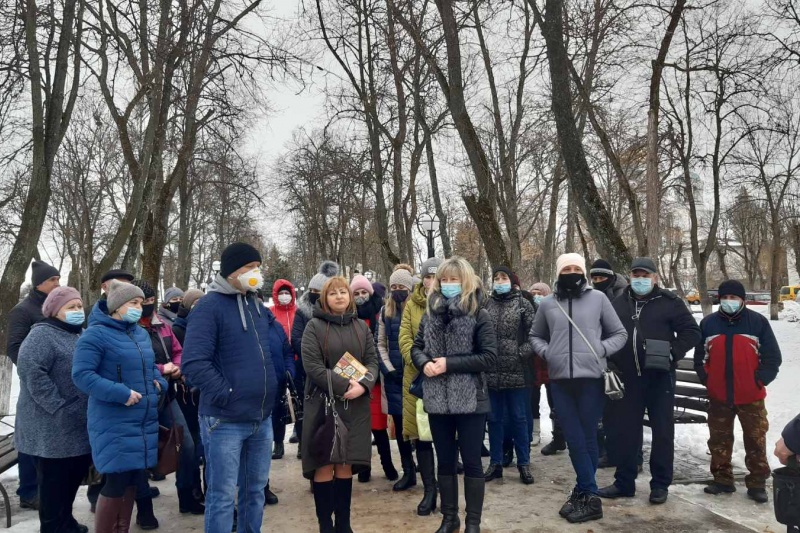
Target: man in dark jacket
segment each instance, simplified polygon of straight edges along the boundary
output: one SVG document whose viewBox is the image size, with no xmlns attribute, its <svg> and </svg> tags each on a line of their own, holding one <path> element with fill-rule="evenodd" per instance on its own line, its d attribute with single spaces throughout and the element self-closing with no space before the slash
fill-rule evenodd
<svg viewBox="0 0 800 533">
<path fill-rule="evenodd" d="M 621 275 L 615 273 L 609 263 L 603 259 L 598 259 L 591 265 L 590 274 L 593 288 L 602 292 L 612 301 L 621 295 L 628 286 L 627 280 Z"/>
<path fill-rule="evenodd" d="M 707 387 L 709 400 L 708 421 L 710 437 L 708 443 L 711 454 L 711 472 L 715 481 L 704 489 L 709 494 L 731 493 L 736 490 L 731 463 L 734 440 L 734 422 L 737 416 L 742 427 L 749 475 L 745 478 L 748 497 L 759 503 L 766 503 L 768 498 L 765 486 L 771 470 L 767 461 L 766 438 L 769 425 L 765 406 L 766 388 L 776 377 L 782 360 L 780 348 L 767 318 L 745 307 L 745 287 L 736 280 L 728 280 L 719 285 L 720 308 L 717 313 L 706 316 L 700 323 L 702 337 L 694 352 L 694 367 L 702 383 Z"/>
<path fill-rule="evenodd" d="M 675 371 L 677 364 L 700 341 L 700 330 L 690 311 L 676 295 L 658 287 L 657 265 L 649 258 L 636 258 L 631 265 L 631 287 L 613 301 L 613 305 L 629 336 L 624 348 L 612 356 L 612 361 L 621 374 L 625 387 L 624 399 L 613 402 L 610 424 L 606 431 L 614 434 L 612 441 L 617 450 L 609 450 L 617 466 L 614 484 L 599 490 L 599 496 L 607 498 L 630 497 L 635 496 L 635 482 L 637 475 L 637 454 L 642 444 L 643 420 L 646 409 L 653 434 L 653 440 L 650 458 L 651 482 L 650 502 L 656 504 L 666 503 L 673 476 L 674 434 Z"/>
<path fill-rule="evenodd" d="M 20 347 L 34 325 L 44 319 L 41 309 L 48 294 L 60 284 L 60 274 L 58 270 L 46 263 L 34 260 L 31 266 L 32 276 L 32 288 L 27 296 L 13 308 L 9 314 L 7 332 L 7 355 L 16 366 Z M 20 453 L 18 455 L 20 483 L 17 493 L 20 498 L 20 504 L 21 508 L 38 509 L 38 489 L 35 462 L 32 456 Z"/>
<path fill-rule="evenodd" d="M 785 427 L 782 433 L 782 438 L 777 442 L 774 454 L 780 460 L 781 464 L 786 465 L 791 457 L 800 455 L 800 414 Z"/>
<path fill-rule="evenodd" d="M 270 324 L 266 311 L 258 301 L 255 292 L 264 282 L 260 271 L 261 257 L 255 247 L 242 243 L 233 243 L 222 252 L 220 272 L 210 286 L 208 293 L 193 308 L 186 332 L 182 368 L 187 379 L 200 390 L 200 424 L 206 459 L 206 475 L 208 487 L 206 498 L 205 531 L 216 533 L 231 531 L 234 517 L 234 498 L 238 490 L 239 530 L 260 531 L 262 524 L 265 492 L 271 461 L 273 431 L 270 417 L 275 399 L 277 381 L 270 349 Z"/>
</svg>

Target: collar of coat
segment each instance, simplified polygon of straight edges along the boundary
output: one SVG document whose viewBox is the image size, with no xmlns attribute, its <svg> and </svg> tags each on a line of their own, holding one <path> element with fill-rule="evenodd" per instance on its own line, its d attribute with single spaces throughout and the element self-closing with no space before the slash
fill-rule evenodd
<svg viewBox="0 0 800 533">
<path fill-rule="evenodd" d="M 348 312 L 341 315 L 334 315 L 326 312 L 322 309 L 319 300 L 313 309 L 313 317 L 320 319 L 333 324 L 344 325 L 348 325 L 357 318 L 356 314 Z"/>
</svg>

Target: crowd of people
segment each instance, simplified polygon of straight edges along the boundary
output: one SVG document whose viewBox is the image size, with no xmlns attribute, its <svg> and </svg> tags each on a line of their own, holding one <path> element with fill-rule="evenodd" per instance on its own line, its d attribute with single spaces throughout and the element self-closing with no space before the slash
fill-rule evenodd
<svg viewBox="0 0 800 533">
<path fill-rule="evenodd" d="M 101 277 L 102 296 L 89 310 L 76 289 L 61 285 L 59 270 L 38 260 L 32 264 L 32 290 L 9 314 L 7 353 L 17 367 L 21 385 L 14 438 L 19 457 L 21 507 L 38 509 L 42 533 L 89 531 L 73 517 L 72 507 L 81 483 L 87 483 L 97 533 L 127 533 L 133 520 L 143 529 L 159 528 L 152 502 L 160 493 L 148 483 L 174 471 L 180 513 L 204 515 L 206 532 L 261 531 L 265 505 L 279 504 L 269 482 L 271 461 L 284 459 L 287 424 L 295 421 L 289 442 L 296 442 L 303 475 L 310 483 L 320 532 L 349 533 L 354 478 L 365 484 L 372 479 L 372 444 L 376 446 L 383 473 L 397 492 L 424 485 L 416 514 L 429 517 L 439 507 L 442 517 L 437 533 L 460 531 L 459 486 L 463 484 L 465 532 L 479 533 L 487 483 L 500 478 L 515 459 L 521 484 L 535 484 L 532 450 L 542 443 L 539 406 L 544 385 L 554 434 L 541 453 L 552 456 L 567 448 L 577 482 L 558 513 L 572 524 L 603 518 L 602 499 L 633 498 L 641 466 L 644 414 L 654 435 L 649 456 L 651 504 L 666 503 L 673 478 L 676 366 L 692 349 L 698 380 L 707 387 L 712 483 L 703 489 L 712 496 L 736 491 L 731 463 L 734 419 L 742 423 L 747 469 L 747 497 L 761 504 L 768 501 L 766 388 L 778 375 L 781 351 L 767 319 L 745 306 L 745 288 L 734 279 L 719 285 L 720 309 L 698 323 L 682 300 L 660 286 L 655 261 L 637 257 L 625 276 L 600 259 L 588 268 L 583 257 L 571 252 L 557 258 L 554 289 L 539 281 L 524 291 L 516 272 L 503 265 L 495 267 L 487 287 L 464 258 L 428 258 L 417 272 L 408 264 L 395 265 L 387 287 L 358 274 L 348 281 L 333 262 L 324 261 L 300 298 L 291 282 L 282 279 L 265 289 L 259 252 L 249 244 L 233 243 L 222 252 L 220 270 L 207 290 L 167 288 L 160 303 L 154 285 L 123 270 L 111 270 Z M 800 452 L 800 415 L 786 427 L 774 453 L 784 464 Z M 159 438 L 179 440 L 176 465 L 159 455 Z M 615 467 L 614 484 L 598 488 L 595 474 L 600 467 Z M 402 476 L 391 459 L 393 439 L 400 455 Z"/>
</svg>

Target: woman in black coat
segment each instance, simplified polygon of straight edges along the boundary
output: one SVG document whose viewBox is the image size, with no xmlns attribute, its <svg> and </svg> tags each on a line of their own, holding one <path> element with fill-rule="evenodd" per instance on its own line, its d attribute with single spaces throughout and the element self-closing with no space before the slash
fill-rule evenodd
<svg viewBox="0 0 800 533">
<path fill-rule="evenodd" d="M 412 350 L 412 362 L 424 374 L 423 389 L 423 405 L 429 416 L 430 427 L 438 458 L 438 468 L 443 520 L 437 533 L 454 533 L 461 527 L 458 512 L 458 482 L 456 474 L 456 461 L 458 450 L 465 466 L 466 533 L 479 533 L 485 486 L 481 461 L 481 453 L 486 417 L 490 410 L 487 382 L 484 373 L 494 368 L 497 362 L 497 341 L 495 331 L 487 311 L 481 308 L 482 300 L 478 286 L 478 279 L 469 263 L 463 258 L 454 257 L 445 261 L 438 269 L 432 292 L 428 298 L 428 310 L 421 322 Z"/>
</svg>

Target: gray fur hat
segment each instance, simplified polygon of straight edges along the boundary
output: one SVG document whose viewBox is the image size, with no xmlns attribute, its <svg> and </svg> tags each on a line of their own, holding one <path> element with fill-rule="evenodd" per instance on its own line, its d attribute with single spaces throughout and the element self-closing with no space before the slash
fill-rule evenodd
<svg viewBox="0 0 800 533">
<path fill-rule="evenodd" d="M 321 291 L 325 283 L 331 278 L 339 274 L 339 266 L 333 261 L 326 260 L 320 265 L 319 272 L 313 276 L 309 283 L 308 288 L 309 290 L 313 289 Z"/>
<path fill-rule="evenodd" d="M 144 294 L 141 288 L 135 285 L 115 280 L 112 280 L 109 285 L 107 300 L 107 305 L 109 316 L 115 312 L 126 303 L 138 297 L 144 299 Z"/>
</svg>

